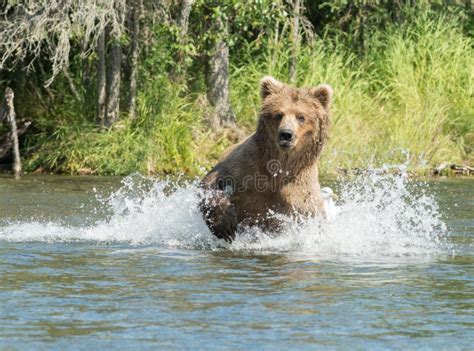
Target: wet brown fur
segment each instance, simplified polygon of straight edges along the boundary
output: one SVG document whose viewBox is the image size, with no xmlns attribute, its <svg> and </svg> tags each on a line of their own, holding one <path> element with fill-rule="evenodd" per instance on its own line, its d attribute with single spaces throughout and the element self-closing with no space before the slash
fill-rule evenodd
<svg viewBox="0 0 474 351">
<path fill-rule="evenodd" d="M 279 224 L 272 216 L 268 216 L 268 211 L 290 215 L 295 213 L 306 216 L 324 215 L 324 208 L 319 186 L 317 161 L 328 137 L 329 125 L 329 108 L 332 96 L 332 90 L 327 84 L 312 88 L 296 88 L 285 85 L 271 77 L 264 77 L 261 82 L 262 105 L 256 132 L 227 150 L 216 165 L 202 180 L 202 187 L 210 193 L 201 201 L 200 207 L 208 226 L 213 234 L 228 241 L 235 239 L 235 234 L 238 224 L 251 225 L 258 225 L 265 229 L 276 230 Z M 278 143 L 278 133 L 280 128 L 289 128 L 295 133 L 295 145 L 289 150 L 283 150 Z"/>
</svg>

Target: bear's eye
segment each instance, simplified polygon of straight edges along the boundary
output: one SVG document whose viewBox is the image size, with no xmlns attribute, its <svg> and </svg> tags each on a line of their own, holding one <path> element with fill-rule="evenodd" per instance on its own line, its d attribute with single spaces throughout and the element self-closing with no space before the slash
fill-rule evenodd
<svg viewBox="0 0 474 351">
<path fill-rule="evenodd" d="M 305 122 L 305 118 L 304 115 L 299 115 L 298 114 L 297 119 L 300 123 L 304 123 Z"/>
<path fill-rule="evenodd" d="M 274 119 L 278 121 L 280 121 L 283 117 L 284 116 L 280 113 L 278 113 L 274 115 Z"/>
</svg>

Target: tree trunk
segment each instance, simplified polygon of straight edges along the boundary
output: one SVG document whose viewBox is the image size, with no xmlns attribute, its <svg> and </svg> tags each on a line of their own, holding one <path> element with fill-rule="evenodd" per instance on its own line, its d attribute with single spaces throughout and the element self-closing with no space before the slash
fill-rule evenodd
<svg viewBox="0 0 474 351">
<path fill-rule="evenodd" d="M 228 24 L 223 22 L 221 17 L 217 24 L 217 33 L 221 34 L 219 39 L 216 40 L 210 54 L 207 73 L 208 99 L 214 110 L 210 119 L 210 123 L 213 128 L 226 127 L 231 127 L 235 126 L 235 116 L 231 108 L 229 90 L 229 47 L 223 38 L 227 38 Z"/>
<path fill-rule="evenodd" d="M 194 4 L 195 0 L 182 0 L 180 12 L 177 21 L 180 31 L 179 35 L 178 40 L 180 47 L 178 51 L 175 65 L 172 70 L 171 75 L 172 80 L 176 82 L 182 80 L 186 73 L 186 69 L 185 62 L 186 53 L 183 48 L 187 41 L 189 22 L 189 18 L 193 4 Z"/>
<path fill-rule="evenodd" d="M 4 163 L 9 159 L 11 159 L 11 154 L 14 147 L 13 143 L 11 130 L 0 137 L 0 164 Z M 28 128 L 31 124 L 31 121 L 25 120 L 21 121 L 17 121 L 17 132 L 18 138 L 25 133 Z"/>
<path fill-rule="evenodd" d="M 273 68 L 275 68 L 279 50 L 279 28 L 280 24 L 278 20 L 277 20 L 275 24 L 275 35 L 274 35 L 272 51 L 270 73 L 275 69 Z"/>
<path fill-rule="evenodd" d="M 81 95 L 84 100 L 87 97 L 89 97 L 88 93 L 90 92 L 91 88 L 91 69 L 92 69 L 89 56 L 82 58 L 81 67 L 82 71 L 81 80 L 83 90 Z M 87 49 L 83 47 L 82 51 L 85 52 Z"/>
<path fill-rule="evenodd" d="M 294 19 L 292 29 L 292 48 L 290 61 L 289 74 L 289 79 L 290 83 L 294 84 L 296 80 L 297 58 L 298 54 L 299 38 L 299 27 L 300 5 L 300 0 L 294 0 Z"/>
<path fill-rule="evenodd" d="M 13 164 L 12 168 L 15 179 L 19 179 L 21 174 L 21 164 L 19 148 L 18 131 L 17 133 L 16 117 L 13 100 L 14 99 L 14 95 L 13 91 L 8 87 L 5 92 L 5 96 L 3 104 L 0 113 L 3 116 L 0 116 L 0 120 L 6 119 L 10 126 L 10 132 L 13 150 Z"/>
<path fill-rule="evenodd" d="M 63 70 L 63 74 L 67 81 L 70 87 L 71 92 L 72 92 L 74 97 L 78 102 L 82 101 L 82 99 L 76 87 L 72 77 L 71 76 L 67 67 L 66 66 Z"/>
<path fill-rule="evenodd" d="M 88 91 L 90 87 L 91 80 L 90 73 L 90 68 L 89 59 L 87 58 L 83 58 L 82 61 L 82 84 L 85 90 Z"/>
<path fill-rule="evenodd" d="M 189 23 L 189 18 L 193 4 L 194 4 L 195 0 L 183 0 L 182 3 L 180 14 L 178 20 L 178 24 L 180 28 L 181 32 L 181 38 L 185 38 L 187 36 Z"/>
<path fill-rule="evenodd" d="M 97 43 L 97 57 L 98 55 L 97 64 L 97 108 L 96 123 L 101 127 L 105 127 L 106 103 L 106 73 L 105 50 L 105 31 L 100 34 Z"/>
<path fill-rule="evenodd" d="M 111 43 L 109 47 L 107 67 L 106 88 L 107 96 L 105 125 L 108 127 L 112 126 L 119 116 L 120 85 L 121 75 L 121 64 L 122 58 L 121 47 L 118 41 L 119 38 L 110 38 Z"/>
<path fill-rule="evenodd" d="M 131 0 L 132 4 L 131 13 L 131 20 L 130 29 L 131 33 L 130 56 L 130 71 L 128 101 L 129 117 L 135 120 L 136 116 L 136 105 L 137 83 L 138 70 L 139 52 L 139 40 L 140 20 L 142 8 L 142 0 Z"/>
</svg>

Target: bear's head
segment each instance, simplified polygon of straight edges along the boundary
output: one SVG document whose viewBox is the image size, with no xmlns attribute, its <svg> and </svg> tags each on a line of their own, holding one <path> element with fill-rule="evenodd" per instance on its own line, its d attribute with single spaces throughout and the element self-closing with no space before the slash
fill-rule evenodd
<svg viewBox="0 0 474 351">
<path fill-rule="evenodd" d="M 262 104 L 259 125 L 260 132 L 265 134 L 269 143 L 284 153 L 304 154 L 315 159 L 319 156 L 328 137 L 329 125 L 329 109 L 333 93 L 332 88 L 328 85 L 324 84 L 311 88 L 295 88 L 284 84 L 272 77 L 268 76 L 261 79 L 261 94 Z"/>
</svg>

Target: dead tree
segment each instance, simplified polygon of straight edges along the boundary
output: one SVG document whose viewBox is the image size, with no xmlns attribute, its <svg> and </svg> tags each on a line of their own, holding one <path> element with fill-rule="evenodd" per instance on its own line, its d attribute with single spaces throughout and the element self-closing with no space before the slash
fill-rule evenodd
<svg viewBox="0 0 474 351">
<path fill-rule="evenodd" d="M 64 67 L 63 70 L 63 74 L 66 79 L 66 80 L 68 83 L 71 91 L 76 101 L 81 102 L 82 100 L 81 96 L 78 91 L 72 78 L 67 67 Z"/>
<path fill-rule="evenodd" d="M 10 131 L 7 136 L 6 141 L 10 146 L 13 150 L 13 163 L 12 168 L 15 179 L 19 179 L 21 174 L 21 164 L 19 148 L 19 143 L 17 127 L 16 121 L 16 117 L 13 100 L 14 100 L 14 94 L 12 89 L 6 88 L 4 100 L 2 106 L 0 110 L 0 121 L 5 120 L 9 123 Z"/>
<path fill-rule="evenodd" d="M 45 82 L 45 86 L 49 86 L 57 75 L 62 72 L 67 80 L 76 99 L 81 100 L 80 95 L 67 71 L 71 49 L 79 40 L 81 44 L 81 55 L 85 58 L 89 57 L 96 49 L 98 56 L 98 85 L 97 120 L 99 125 L 110 125 L 118 118 L 119 104 L 118 93 L 120 86 L 121 51 L 119 42 L 124 32 L 124 14 L 126 10 L 126 0 L 53 0 L 47 1 L 23 0 L 19 2 L 11 2 L 8 9 L 0 20 L 0 69 L 12 69 L 20 62 L 27 68 L 31 68 L 39 56 L 47 53 L 48 57 L 41 57 L 51 62 L 52 76 Z M 104 33 L 106 27 L 110 28 L 111 38 L 110 46 L 105 42 Z M 108 99 L 106 83 L 108 75 L 110 83 Z M 106 66 L 107 56 L 111 63 L 107 74 Z"/>
<path fill-rule="evenodd" d="M 52 75 L 45 85 L 50 85 L 56 76 L 68 67 L 71 48 L 73 43 L 77 41 L 79 32 L 82 45 L 82 55 L 87 56 L 94 51 L 99 37 L 107 25 L 112 27 L 116 37 L 120 37 L 124 30 L 123 21 L 123 12 L 126 7 L 125 0 L 85 0 L 81 1 L 73 0 L 53 0 L 47 1 L 23 0 L 19 2 L 10 2 L 9 10 L 0 21 L 0 68 L 12 68 L 20 62 L 30 68 L 39 56 L 47 52 L 51 63 Z"/>
<path fill-rule="evenodd" d="M 4 164 L 6 162 L 11 163 L 13 146 L 13 141 L 11 133 L 11 130 L 4 134 L 0 136 L 0 164 Z M 17 133 L 19 139 L 23 135 L 31 124 L 31 121 L 27 120 L 17 120 Z"/>
</svg>

